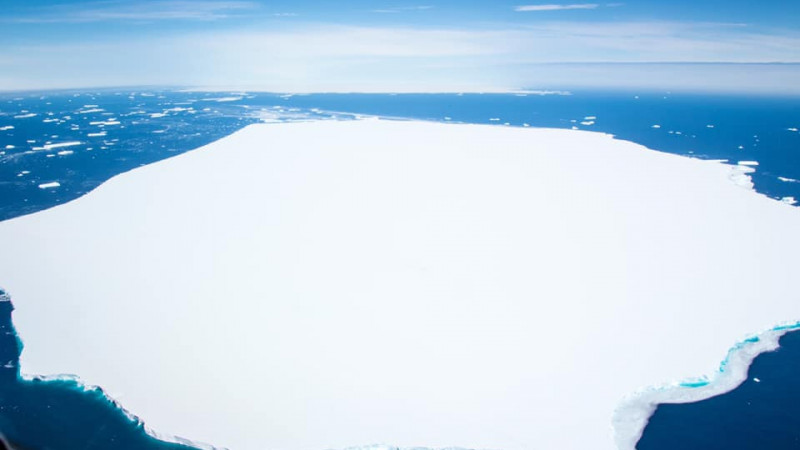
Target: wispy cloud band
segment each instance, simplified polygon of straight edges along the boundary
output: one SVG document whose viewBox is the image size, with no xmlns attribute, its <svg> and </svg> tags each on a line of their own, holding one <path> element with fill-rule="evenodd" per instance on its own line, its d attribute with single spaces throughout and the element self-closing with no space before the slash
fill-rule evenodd
<svg viewBox="0 0 800 450">
<path fill-rule="evenodd" d="M 523 5 L 515 7 L 515 11 L 522 12 L 535 12 L 548 11 L 571 10 L 587 10 L 596 9 L 601 5 L 592 3 L 586 3 L 582 4 L 551 4 L 529 5 Z"/>
<path fill-rule="evenodd" d="M 378 9 L 371 10 L 371 12 L 376 13 L 387 13 L 391 14 L 412 11 L 420 11 L 429 10 L 435 8 L 431 5 L 421 5 L 417 6 L 410 6 L 390 8 Z"/>
</svg>

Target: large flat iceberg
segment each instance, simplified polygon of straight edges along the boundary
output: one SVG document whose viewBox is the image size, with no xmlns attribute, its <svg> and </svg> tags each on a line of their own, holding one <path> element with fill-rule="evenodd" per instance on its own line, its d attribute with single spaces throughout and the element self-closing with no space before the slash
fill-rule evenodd
<svg viewBox="0 0 800 450">
<path fill-rule="evenodd" d="M 800 210 L 756 194 L 730 181 L 746 176 L 727 165 L 660 153 L 595 132 L 375 120 L 253 125 L 206 147 L 115 177 L 86 196 L 53 209 L 0 223 L 0 281 L 16 302 L 15 324 L 25 343 L 21 369 L 28 374 L 72 373 L 102 387 L 155 430 L 234 449 L 320 450 L 374 444 L 519 450 L 632 448 L 649 412 L 647 401 L 691 398 L 689 385 L 668 389 L 669 384 L 707 376 L 714 387 L 722 360 L 746 366 L 749 357 L 728 357 L 732 347 L 749 348 L 748 336 L 800 318 L 794 259 L 800 252 Z M 774 333 L 761 341 L 759 352 L 774 345 Z"/>
</svg>

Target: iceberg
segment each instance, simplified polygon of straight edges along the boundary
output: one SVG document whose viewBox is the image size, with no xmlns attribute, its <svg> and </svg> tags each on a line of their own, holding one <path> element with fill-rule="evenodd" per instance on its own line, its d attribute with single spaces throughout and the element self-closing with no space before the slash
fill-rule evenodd
<svg viewBox="0 0 800 450">
<path fill-rule="evenodd" d="M 76 373 L 86 385 L 97 385 L 153 430 L 233 449 L 317 450 L 387 443 L 397 447 L 529 449 L 632 449 L 656 401 L 690 401 L 735 387 L 755 353 L 772 349 L 777 337 L 800 318 L 792 255 L 800 253 L 800 210 L 744 188 L 749 168 L 661 153 L 597 132 L 369 119 L 252 125 L 205 147 L 116 176 L 80 199 L 39 213 L 0 222 L 0 281 L 15 300 L 15 325 L 26 345 L 19 364 L 24 374 Z"/>
</svg>

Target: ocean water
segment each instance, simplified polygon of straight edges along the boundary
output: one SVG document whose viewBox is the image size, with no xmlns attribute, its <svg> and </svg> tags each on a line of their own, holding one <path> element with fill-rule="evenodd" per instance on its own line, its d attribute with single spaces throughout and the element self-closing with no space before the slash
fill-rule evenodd
<svg viewBox="0 0 800 450">
<path fill-rule="evenodd" d="M 572 128 L 604 132 L 659 150 L 698 158 L 726 160 L 749 168 L 756 192 L 791 204 L 800 194 L 800 98 L 700 95 L 642 92 L 575 92 L 570 95 L 502 94 L 340 94 L 298 95 L 231 93 L 204 93 L 131 89 L 98 91 L 0 94 L 0 221 L 56 206 L 83 195 L 114 175 L 202 146 L 253 123 L 316 120 L 351 120 L 363 115 L 492 125 Z M 694 404 L 659 405 L 639 444 L 639 449 L 699 449 L 800 448 L 799 418 L 800 382 L 795 381 L 800 371 L 800 332 L 786 334 L 778 351 L 759 356 L 751 366 L 749 379 L 733 392 Z M 71 378 L 20 378 L 18 364 L 20 341 L 11 324 L 11 302 L 0 302 L 1 353 L 4 366 L 0 369 L 0 433 L 21 448 L 187 448 L 182 444 L 164 442 L 148 436 L 141 421 L 121 409 L 98 388 L 87 388 Z"/>
</svg>

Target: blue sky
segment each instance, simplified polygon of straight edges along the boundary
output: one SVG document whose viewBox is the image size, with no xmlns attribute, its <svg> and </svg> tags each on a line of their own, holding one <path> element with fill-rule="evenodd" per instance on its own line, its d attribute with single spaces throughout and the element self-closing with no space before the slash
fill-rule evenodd
<svg viewBox="0 0 800 450">
<path fill-rule="evenodd" d="M 662 89 L 703 89 L 783 92 L 799 91 L 800 51 L 800 2 L 767 0 L 759 2 L 735 0 L 591 2 L 523 1 L 358 1 L 153 0 L 123 1 L 3 0 L 0 29 L 0 90 L 131 85 L 182 85 L 296 91 L 457 91 L 594 87 L 635 87 Z"/>
</svg>

